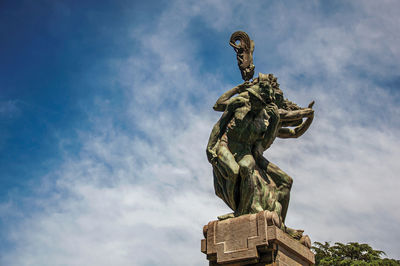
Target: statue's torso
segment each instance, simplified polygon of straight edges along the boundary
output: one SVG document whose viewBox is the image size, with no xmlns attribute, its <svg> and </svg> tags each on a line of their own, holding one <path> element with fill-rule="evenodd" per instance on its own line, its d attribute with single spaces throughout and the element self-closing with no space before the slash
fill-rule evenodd
<svg viewBox="0 0 400 266">
<path fill-rule="evenodd" d="M 263 139 L 264 135 L 268 128 L 269 123 L 268 120 L 268 116 L 265 110 L 262 110 L 257 113 L 250 111 L 248 107 L 245 106 L 237 109 L 233 117 L 228 124 L 223 138 L 229 143 L 235 143 L 246 144 L 246 146 L 250 147 L 258 140 Z"/>
</svg>

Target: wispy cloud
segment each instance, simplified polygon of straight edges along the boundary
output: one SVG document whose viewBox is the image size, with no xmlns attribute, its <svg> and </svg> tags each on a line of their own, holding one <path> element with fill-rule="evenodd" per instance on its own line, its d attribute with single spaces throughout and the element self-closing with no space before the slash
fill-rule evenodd
<svg viewBox="0 0 400 266">
<path fill-rule="evenodd" d="M 316 100 L 316 119 L 308 133 L 299 140 L 278 140 L 265 155 L 295 178 L 287 221 L 290 226 L 304 228 L 314 241 L 365 241 L 395 257 L 400 257 L 396 244 L 400 231 L 395 227 L 400 221 L 397 189 L 400 184 L 397 178 L 399 153 L 398 92 L 381 86 L 380 79 L 391 79 L 397 76 L 399 33 L 395 30 L 398 4 L 390 2 L 377 6 L 372 2 L 359 2 L 357 6 L 348 5 L 349 11 L 326 16 L 320 2 L 288 6 L 275 1 L 268 5 L 258 2 L 260 6 L 234 2 L 229 6 L 213 1 L 194 2 L 174 1 L 161 15 L 151 31 L 145 26 L 132 25 L 132 37 L 141 43 L 140 51 L 135 51 L 126 59 L 112 59 L 107 62 L 119 76 L 103 78 L 110 86 L 123 92 L 127 109 L 121 113 L 111 111 L 107 116 L 92 109 L 93 123 L 92 131 L 81 131 L 79 141 L 83 146 L 77 155 L 66 152 L 64 164 L 45 178 L 55 180 L 41 192 L 42 198 L 31 202 L 41 206 L 40 210 L 27 214 L 9 227 L 8 239 L 17 247 L 0 258 L 5 265 L 189 265 L 203 265 L 206 259 L 199 251 L 202 225 L 229 210 L 213 193 L 211 168 L 206 160 L 205 147 L 210 130 L 219 115 L 210 108 L 221 92 L 231 86 L 218 73 L 202 70 L 195 53 L 200 47 L 190 35 L 191 30 L 202 27 L 214 32 L 222 32 L 248 28 L 256 42 L 257 71 L 276 73 L 287 97 L 304 106 L 312 99 Z M 99 108 L 108 104 L 105 99 L 98 102 Z M 113 123 L 122 119 L 124 128 Z"/>
</svg>

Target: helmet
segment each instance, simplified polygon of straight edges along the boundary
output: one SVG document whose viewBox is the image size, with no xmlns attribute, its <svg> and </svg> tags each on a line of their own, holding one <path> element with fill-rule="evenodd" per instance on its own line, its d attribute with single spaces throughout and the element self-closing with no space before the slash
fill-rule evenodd
<svg viewBox="0 0 400 266">
<path fill-rule="evenodd" d="M 264 104 L 266 104 L 266 102 L 264 98 L 263 96 L 262 98 L 263 92 L 260 90 L 262 90 L 261 87 L 257 86 L 253 86 L 247 89 L 247 91 L 251 94 L 257 98 Z"/>
</svg>

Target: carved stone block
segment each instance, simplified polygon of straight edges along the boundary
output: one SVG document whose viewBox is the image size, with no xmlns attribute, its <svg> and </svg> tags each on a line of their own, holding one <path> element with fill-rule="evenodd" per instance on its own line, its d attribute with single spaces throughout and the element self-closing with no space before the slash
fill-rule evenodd
<svg viewBox="0 0 400 266">
<path fill-rule="evenodd" d="M 221 221 L 211 221 L 204 227 L 203 231 L 205 238 L 201 242 L 201 251 L 206 254 L 211 265 L 290 265 L 314 265 L 314 254 L 306 247 L 296 240 L 292 238 L 280 229 L 278 224 L 279 220 L 275 219 L 274 213 L 263 211 L 256 214 L 245 215 Z"/>
</svg>

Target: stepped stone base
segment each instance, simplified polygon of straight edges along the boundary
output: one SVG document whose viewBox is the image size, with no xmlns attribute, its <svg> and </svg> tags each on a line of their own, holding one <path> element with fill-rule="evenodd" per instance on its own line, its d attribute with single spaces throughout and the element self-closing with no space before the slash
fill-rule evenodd
<svg viewBox="0 0 400 266">
<path fill-rule="evenodd" d="M 299 265 L 314 265 L 315 261 L 314 255 L 310 249 L 291 237 L 280 229 L 279 221 L 273 212 L 263 211 L 256 214 L 251 214 L 225 220 L 221 221 L 211 221 L 203 228 L 204 238 L 201 242 L 201 251 L 206 254 L 210 266 L 225 265 L 233 266 L 246 265 L 255 265 L 259 266 L 263 265 L 282 265 L 286 266 Z"/>
</svg>

